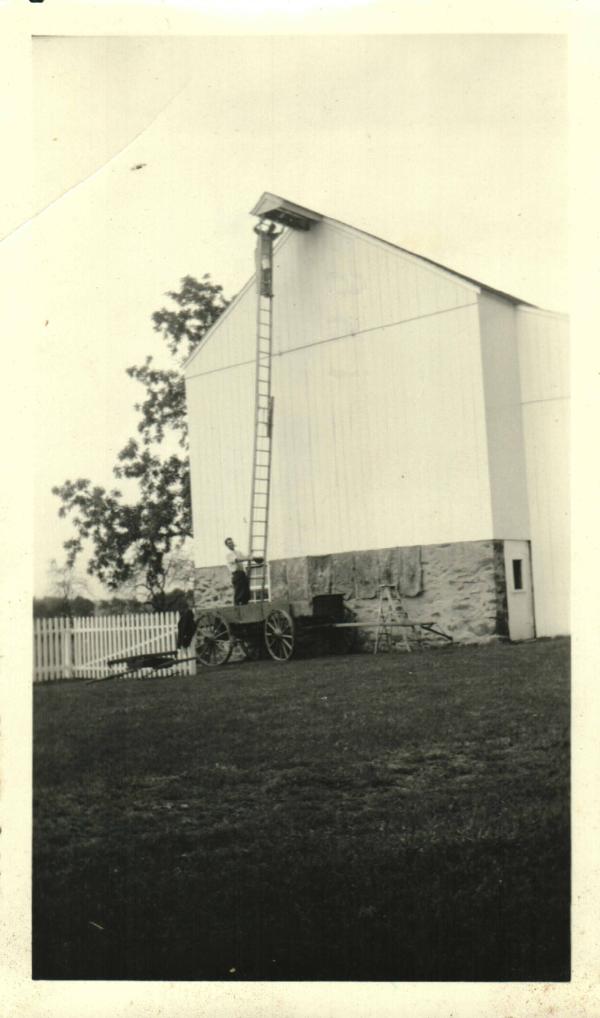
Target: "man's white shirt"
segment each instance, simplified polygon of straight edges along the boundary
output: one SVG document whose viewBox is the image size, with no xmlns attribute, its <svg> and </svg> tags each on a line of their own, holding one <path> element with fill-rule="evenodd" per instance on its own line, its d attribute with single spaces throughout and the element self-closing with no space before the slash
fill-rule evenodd
<svg viewBox="0 0 600 1018">
<path fill-rule="evenodd" d="M 243 559 L 247 559 L 248 556 L 241 551 L 241 550 L 234 546 L 235 547 L 226 554 L 226 563 L 229 569 L 232 574 L 237 571 L 243 569 L 243 563 L 235 560 Z"/>
</svg>

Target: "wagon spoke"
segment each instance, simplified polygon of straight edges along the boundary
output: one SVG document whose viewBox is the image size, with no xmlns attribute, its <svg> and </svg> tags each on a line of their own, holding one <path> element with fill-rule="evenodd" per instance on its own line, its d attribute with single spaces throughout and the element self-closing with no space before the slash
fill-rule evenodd
<svg viewBox="0 0 600 1018">
<path fill-rule="evenodd" d="M 267 617 L 265 624 L 265 642 L 270 655 L 274 660 L 285 661 L 291 657 L 294 649 L 294 623 L 290 614 L 283 609 L 274 609 Z"/>
<path fill-rule="evenodd" d="M 233 640 L 227 623 L 223 617 L 215 613 L 206 613 L 199 618 L 197 630 L 197 659 L 200 665 L 215 667 L 226 663 L 231 655 L 233 644 Z"/>
</svg>

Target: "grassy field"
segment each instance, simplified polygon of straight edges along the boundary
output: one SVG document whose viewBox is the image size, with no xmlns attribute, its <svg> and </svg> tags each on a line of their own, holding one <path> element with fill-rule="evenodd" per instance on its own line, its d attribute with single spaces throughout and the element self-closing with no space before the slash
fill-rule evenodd
<svg viewBox="0 0 600 1018">
<path fill-rule="evenodd" d="M 195 677 L 134 679 L 90 685 L 70 683 L 35 688 L 34 791 L 34 977 L 86 979 L 347 980 L 561 980 L 569 978 L 569 645 L 565 639 L 525 644 L 298 660 L 283 666 L 270 661 L 233 665 Z"/>
</svg>

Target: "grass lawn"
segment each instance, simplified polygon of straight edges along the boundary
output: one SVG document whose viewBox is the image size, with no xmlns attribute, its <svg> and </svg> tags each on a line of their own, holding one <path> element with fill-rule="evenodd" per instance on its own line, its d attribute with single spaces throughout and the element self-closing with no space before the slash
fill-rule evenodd
<svg viewBox="0 0 600 1018">
<path fill-rule="evenodd" d="M 91 685 L 75 682 L 34 688 L 34 978 L 281 980 L 563 980 L 569 978 L 569 643 L 564 639 L 523 644 L 297 660 L 282 665 L 269 661 L 232 665 L 194 677 L 130 679 Z"/>
</svg>

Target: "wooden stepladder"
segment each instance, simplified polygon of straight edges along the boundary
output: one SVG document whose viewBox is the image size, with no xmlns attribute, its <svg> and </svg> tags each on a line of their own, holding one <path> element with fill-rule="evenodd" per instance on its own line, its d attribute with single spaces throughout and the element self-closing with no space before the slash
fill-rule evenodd
<svg viewBox="0 0 600 1018">
<path fill-rule="evenodd" d="M 411 624 L 407 622 L 407 618 L 399 598 L 396 585 L 392 584 L 383 584 L 378 586 L 379 594 L 377 625 L 374 644 L 374 655 L 384 646 L 388 650 L 392 650 L 396 641 L 401 640 L 406 650 L 411 651 L 406 628 L 411 628 Z"/>
<path fill-rule="evenodd" d="M 251 487 L 250 528 L 248 547 L 250 558 L 262 559 L 262 565 L 253 567 L 250 573 L 251 590 L 255 598 L 264 599 L 267 583 L 267 545 L 271 467 L 271 453 L 274 400 L 271 393 L 273 269 L 273 242 L 279 234 L 274 223 L 266 224 L 263 220 L 254 228 L 257 235 L 256 256 L 257 306 L 256 357 L 254 431 L 253 461 Z"/>
</svg>

